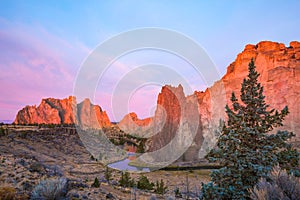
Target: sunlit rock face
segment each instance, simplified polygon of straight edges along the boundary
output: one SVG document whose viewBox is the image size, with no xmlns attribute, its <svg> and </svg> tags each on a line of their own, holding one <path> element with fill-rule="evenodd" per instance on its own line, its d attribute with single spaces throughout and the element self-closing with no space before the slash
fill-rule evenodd
<svg viewBox="0 0 300 200">
<path fill-rule="evenodd" d="M 139 119 L 136 113 L 132 112 L 124 116 L 124 118 L 118 123 L 118 127 L 126 133 L 139 137 L 144 137 L 148 129 L 152 128 L 152 118 Z"/>
<path fill-rule="evenodd" d="M 220 127 L 222 120 L 226 120 L 226 116 L 224 107 L 227 104 L 231 105 L 230 98 L 233 91 L 239 99 L 241 84 L 248 73 L 248 64 L 253 57 L 255 64 L 260 75 L 259 80 L 264 87 L 264 92 L 266 102 L 270 105 L 270 109 L 282 110 L 287 104 L 289 108 L 290 113 L 283 122 L 284 126 L 279 129 L 293 131 L 296 135 L 295 141 L 300 141 L 300 91 L 300 43 L 295 41 L 290 43 L 288 47 L 281 43 L 267 41 L 263 41 L 255 45 L 250 44 L 246 45 L 244 49 L 227 68 L 227 72 L 222 78 L 204 91 L 195 91 L 191 96 L 185 96 L 181 84 L 177 87 L 167 86 L 162 87 L 160 94 L 158 95 L 156 112 L 153 117 L 145 119 L 139 119 L 135 113 L 131 113 L 125 116 L 119 124 L 120 128 L 127 133 L 147 138 L 146 149 L 149 152 L 154 152 L 162 149 L 169 144 L 171 148 L 167 149 L 165 153 L 161 153 L 160 156 L 165 157 L 189 143 L 191 147 L 178 159 L 183 161 L 193 160 L 204 157 L 206 154 L 214 145 L 220 132 Z M 27 106 L 18 112 L 15 122 L 16 124 L 51 123 L 57 124 L 62 123 L 80 123 L 82 126 L 96 128 L 110 126 L 110 121 L 105 111 L 98 106 L 92 104 L 88 99 L 77 105 L 75 97 L 69 97 L 69 98 L 61 100 L 51 98 L 43 99 L 39 106 Z M 172 143 L 173 138 L 177 138 L 176 143 Z M 78 116 L 77 121 L 74 114 L 75 112 Z"/>
<path fill-rule="evenodd" d="M 38 107 L 34 106 L 27 106 L 23 108 L 23 109 L 19 111 L 14 122 L 16 124 L 35 124 L 33 123 L 42 124 L 62 124 L 60 123 L 70 124 L 75 122 L 75 117 L 73 113 L 73 106 L 76 101 L 75 97 L 70 96 L 69 98 L 61 99 L 63 100 L 58 99 L 50 98 L 43 99 Z"/>
<path fill-rule="evenodd" d="M 252 57 L 255 59 L 255 64 L 260 75 L 259 80 L 264 87 L 264 94 L 266 97 L 266 102 L 270 104 L 270 108 L 274 108 L 280 110 L 284 108 L 287 105 L 289 109 L 290 113 L 286 118 L 281 129 L 286 129 L 294 132 L 299 139 L 300 135 L 300 115 L 299 111 L 300 105 L 300 62 L 300 42 L 291 42 L 289 47 L 285 47 L 285 44 L 266 41 L 263 41 L 254 46 L 255 45 L 247 45 L 243 52 L 238 55 L 235 61 L 228 67 L 226 75 L 222 79 L 226 89 L 227 100 L 229 99 L 231 91 L 233 91 L 237 94 L 240 94 L 240 90 L 241 84 L 236 84 L 241 82 L 248 73 L 247 68 L 249 62 Z"/>
<path fill-rule="evenodd" d="M 18 113 L 14 122 L 16 124 L 78 124 L 85 128 L 98 128 L 110 126 L 111 123 L 105 111 L 102 110 L 100 106 L 92 104 L 89 99 L 86 99 L 82 102 L 77 105 L 75 97 L 70 96 L 69 98 L 61 99 L 57 99 L 51 98 L 43 99 L 38 107 L 34 106 L 27 106 L 22 109 Z"/>
<path fill-rule="evenodd" d="M 203 139 L 201 133 L 201 128 L 198 109 L 198 103 L 196 95 L 193 95 L 186 97 L 183 91 L 183 88 L 180 84 L 178 87 L 174 87 L 167 85 L 162 87 L 161 91 L 158 96 L 157 105 L 154 116 L 152 118 L 148 118 L 144 120 L 139 119 L 135 113 L 131 113 L 125 116 L 118 126 L 124 131 L 130 134 L 138 135 L 143 137 L 148 138 L 146 144 L 146 151 L 151 153 L 144 159 L 162 163 L 165 162 L 179 160 L 185 161 L 190 160 L 194 160 L 198 158 L 198 153 Z"/>
<path fill-rule="evenodd" d="M 300 42 L 291 42 L 289 47 L 287 47 L 281 43 L 267 41 L 263 41 L 255 45 L 246 45 L 245 49 L 237 56 L 236 60 L 227 67 L 227 72 L 220 81 L 218 81 L 204 92 L 194 92 L 198 96 L 201 121 L 203 128 L 203 134 L 205 138 L 204 145 L 204 149 L 207 141 L 208 148 L 215 139 L 214 134 L 219 135 L 214 127 L 216 127 L 218 118 L 221 119 L 226 119 L 224 108 L 226 104 L 231 105 L 230 98 L 233 91 L 239 99 L 242 80 L 248 75 L 248 65 L 251 59 L 254 58 L 257 70 L 260 74 L 259 81 L 264 87 L 264 94 L 266 97 L 266 102 L 270 105 L 270 109 L 275 108 L 273 109 L 281 110 L 287 105 L 289 109 L 290 113 L 286 118 L 283 124 L 285 125 L 279 129 L 293 131 L 297 137 L 293 139 L 299 141 L 300 135 L 300 114 L 299 109 L 300 97 L 299 93 L 300 87 Z M 224 102 L 223 97 L 226 97 Z M 218 112 L 220 109 L 222 113 Z M 204 151 L 199 153 L 206 153 Z M 277 132 L 275 130 L 271 132 Z"/>
<path fill-rule="evenodd" d="M 78 121 L 79 125 L 84 128 L 99 128 L 106 127 L 110 126 L 111 123 L 108 116 L 105 111 L 102 110 L 100 106 L 92 104 L 89 99 L 85 99 L 84 101 L 78 104 L 77 105 L 77 111 Z"/>
<path fill-rule="evenodd" d="M 267 41 L 263 41 L 255 45 L 248 44 L 241 53 L 237 56 L 236 60 L 227 67 L 227 73 L 218 81 L 217 81 L 203 92 L 199 91 L 195 91 L 193 95 L 185 97 L 181 86 L 176 87 L 164 86 L 158 96 L 156 113 L 152 120 L 153 125 L 158 124 L 161 130 L 157 131 L 155 135 L 150 138 L 147 145 L 149 151 L 154 151 L 163 147 L 170 142 L 178 130 L 180 123 L 181 112 L 184 110 L 190 111 L 192 102 L 187 99 L 197 98 L 197 104 L 199 115 L 199 120 L 197 132 L 191 147 L 192 151 L 186 152 L 181 159 L 188 160 L 204 157 L 208 151 L 212 148 L 217 140 L 223 120 L 226 120 L 225 107 L 226 104 L 231 105 L 230 98 L 233 91 L 239 99 L 242 80 L 248 75 L 248 64 L 253 57 L 255 64 L 260 75 L 259 80 L 264 87 L 264 94 L 266 97 L 266 102 L 270 105 L 270 109 L 282 110 L 286 105 L 289 107 L 290 114 L 285 118 L 284 126 L 279 129 L 293 131 L 296 135 L 295 140 L 300 140 L 300 84 L 300 43 L 295 41 L 290 43 L 289 48 L 281 43 Z"/>
</svg>

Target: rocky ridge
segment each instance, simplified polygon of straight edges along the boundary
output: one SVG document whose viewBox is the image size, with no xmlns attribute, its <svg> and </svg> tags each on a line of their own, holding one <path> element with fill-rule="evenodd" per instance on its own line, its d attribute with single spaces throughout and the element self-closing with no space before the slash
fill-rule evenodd
<svg viewBox="0 0 300 200">
<path fill-rule="evenodd" d="M 176 87 L 166 86 L 163 87 L 157 101 L 157 108 L 152 122 L 155 127 L 160 122 L 165 124 L 157 126 L 163 128 L 159 131 L 156 131 L 157 134 L 150 138 L 148 145 L 148 150 L 153 151 L 161 148 L 172 140 L 180 124 L 186 122 L 180 120 L 181 113 L 185 108 L 189 99 L 197 97 L 199 117 L 199 127 L 194 142 L 194 152 L 183 155 L 184 159 L 190 160 L 195 158 L 195 153 L 197 158 L 202 158 L 214 145 L 220 132 L 220 128 L 222 120 L 226 120 L 225 109 L 226 104 L 231 105 L 230 99 L 232 92 L 235 92 L 236 96 L 239 97 L 242 80 L 248 75 L 248 64 L 253 57 L 255 64 L 260 75 L 259 80 L 264 87 L 264 94 L 266 97 L 266 102 L 274 109 L 281 110 L 287 105 L 289 108 L 290 113 L 286 118 L 283 125 L 280 129 L 287 130 L 294 132 L 296 136 L 292 142 L 300 141 L 300 92 L 300 43 L 295 41 L 290 43 L 289 48 L 281 43 L 266 41 L 262 41 L 255 45 L 246 45 L 243 51 L 237 56 L 236 60 L 227 67 L 227 73 L 218 81 L 204 91 L 195 91 L 193 95 L 185 97 L 181 86 Z M 166 121 L 157 119 L 162 119 L 162 113 L 166 114 Z M 191 112 L 192 108 L 186 108 L 187 113 Z M 182 135 L 188 136 L 186 132 Z M 139 130 L 144 130 L 141 126 Z"/>
<path fill-rule="evenodd" d="M 82 103 L 77 104 L 75 97 L 71 96 L 65 99 L 61 99 L 47 98 L 42 100 L 39 106 L 34 105 L 25 107 L 18 112 L 15 121 L 14 119 L 14 124 L 79 124 L 83 126 L 81 127 L 98 128 L 110 126 L 111 123 L 108 116 L 105 111 L 102 110 L 100 106 L 92 104 L 89 99 L 85 99 Z"/>
</svg>

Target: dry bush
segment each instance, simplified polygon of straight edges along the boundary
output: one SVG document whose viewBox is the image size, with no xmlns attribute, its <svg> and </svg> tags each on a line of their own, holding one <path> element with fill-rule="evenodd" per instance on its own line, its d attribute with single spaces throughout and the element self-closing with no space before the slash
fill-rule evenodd
<svg viewBox="0 0 300 200">
<path fill-rule="evenodd" d="M 260 181 L 254 189 L 250 191 L 251 197 L 252 199 L 257 200 L 271 200 L 275 199 L 286 200 L 295 200 L 299 199 L 300 195 L 300 178 L 293 175 L 291 175 L 287 174 L 286 170 L 282 170 L 278 167 L 275 167 L 271 173 L 270 176 L 270 180 L 268 181 L 264 179 L 261 179 Z"/>
<path fill-rule="evenodd" d="M 67 193 L 67 179 L 63 178 L 59 178 L 61 179 L 50 179 L 41 181 L 34 189 L 32 192 L 31 199 L 34 200 L 41 200 L 39 199 L 47 200 L 60 199 L 64 199 Z"/>
<path fill-rule="evenodd" d="M 15 188 L 10 186 L 0 186 L 0 200 L 13 200 L 15 198 L 16 192 Z"/>
</svg>

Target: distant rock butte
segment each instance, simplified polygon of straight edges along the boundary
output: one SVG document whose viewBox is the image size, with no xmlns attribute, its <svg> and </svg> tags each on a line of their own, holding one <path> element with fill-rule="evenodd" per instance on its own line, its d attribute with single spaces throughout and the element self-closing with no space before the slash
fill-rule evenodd
<svg viewBox="0 0 300 200">
<path fill-rule="evenodd" d="M 151 118 L 139 119 L 136 113 L 132 112 L 128 114 L 124 116 L 124 117 L 118 124 L 119 128 L 125 132 L 137 136 L 145 136 L 140 134 L 146 133 L 147 129 L 151 128 L 153 119 Z"/>
<path fill-rule="evenodd" d="M 84 101 L 78 104 L 77 105 L 77 112 L 79 123 L 82 127 L 96 128 L 107 127 L 111 125 L 110 119 L 105 111 L 103 111 L 99 105 L 93 105 L 90 101 L 89 99 L 85 99 Z"/>
<path fill-rule="evenodd" d="M 105 111 L 102 111 L 101 107 L 97 105 L 92 104 L 89 99 L 86 99 L 82 102 L 78 104 L 76 102 L 76 98 L 72 96 L 61 100 L 59 99 L 49 98 L 43 99 L 38 107 L 34 106 L 27 106 L 18 112 L 15 120 L 14 121 L 15 124 L 78 124 L 78 123 L 84 127 L 97 128 L 105 127 L 110 126 L 111 123 Z M 76 115 L 79 117 L 76 119 Z"/>
</svg>

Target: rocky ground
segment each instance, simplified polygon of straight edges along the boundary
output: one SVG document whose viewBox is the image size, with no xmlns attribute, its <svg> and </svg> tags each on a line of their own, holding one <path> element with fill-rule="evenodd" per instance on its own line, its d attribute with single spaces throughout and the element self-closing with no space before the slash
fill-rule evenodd
<svg viewBox="0 0 300 200">
<path fill-rule="evenodd" d="M 175 195 L 174 191 L 177 187 L 182 194 L 182 198 L 186 198 L 187 187 L 192 197 L 199 193 L 201 182 L 205 182 L 209 181 L 209 170 L 177 171 L 165 171 L 161 170 L 144 174 L 153 182 L 163 179 L 168 187 L 167 193 L 163 195 L 158 195 L 150 192 L 129 188 L 123 188 L 117 185 L 121 175 L 120 171 L 112 170 L 112 180 L 109 185 L 104 177 L 105 168 L 102 164 L 91 158 L 90 154 L 83 145 L 76 132 L 73 128 L 47 128 L 12 126 L 0 138 L 0 194 L 10 189 L 16 193 L 15 199 L 29 199 L 33 190 L 41 180 L 47 180 L 64 177 L 68 180 L 66 195 L 68 199 L 164 199 L 168 198 L 175 199 Z M 100 182 L 100 187 L 96 188 L 91 186 L 97 176 Z M 131 177 L 137 180 L 141 174 L 131 173 Z"/>
</svg>

